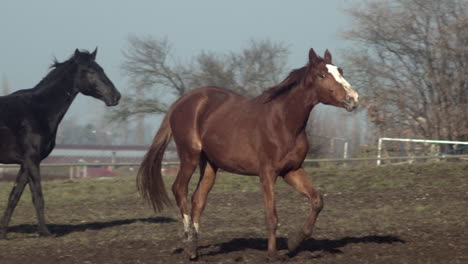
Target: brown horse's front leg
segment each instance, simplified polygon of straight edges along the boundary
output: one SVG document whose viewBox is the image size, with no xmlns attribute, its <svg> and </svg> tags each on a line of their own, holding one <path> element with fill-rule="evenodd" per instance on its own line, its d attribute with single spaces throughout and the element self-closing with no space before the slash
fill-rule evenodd
<svg viewBox="0 0 468 264">
<path fill-rule="evenodd" d="M 190 260 L 194 260 L 198 259 L 198 254 L 197 250 L 198 246 L 198 234 L 194 228 L 192 221 L 188 215 L 184 215 L 184 225 L 185 231 L 184 250 L 187 255 L 188 255 Z"/>
<path fill-rule="evenodd" d="M 274 260 L 277 258 L 276 237 L 276 233 L 278 221 L 275 205 L 274 189 L 274 185 L 276 181 L 276 174 L 272 173 L 266 173 L 260 175 L 260 179 L 262 192 L 264 203 L 266 219 L 266 223 L 268 232 L 268 260 Z"/>
<path fill-rule="evenodd" d="M 288 250 L 291 252 L 295 251 L 301 243 L 311 235 L 317 218 L 319 214 L 323 207 L 323 200 L 321 194 L 316 190 L 307 177 L 306 172 L 302 169 L 290 172 L 284 176 L 285 181 L 289 184 L 299 192 L 308 198 L 311 203 L 311 210 L 307 219 L 302 228 L 294 235 L 288 239 Z"/>
</svg>

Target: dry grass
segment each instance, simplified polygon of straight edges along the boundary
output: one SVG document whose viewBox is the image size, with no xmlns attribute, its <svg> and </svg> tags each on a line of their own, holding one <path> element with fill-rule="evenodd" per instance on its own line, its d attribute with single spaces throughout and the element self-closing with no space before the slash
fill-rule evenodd
<svg viewBox="0 0 468 264">
<path fill-rule="evenodd" d="M 444 163 L 423 164 L 381 167 L 362 167 L 308 168 L 312 181 L 325 193 L 325 208 L 320 216 L 314 236 L 317 240 L 307 240 L 298 255 L 288 260 L 293 263 L 433 263 L 462 263 L 467 260 L 468 214 L 468 163 Z M 38 238 L 35 232 L 36 219 L 28 189 L 14 213 L 7 240 L 0 240 L 0 263 L 186 263 L 185 255 L 172 252 L 179 246 L 182 230 L 177 211 L 174 207 L 156 216 L 147 204 L 141 200 L 136 190 L 134 177 L 125 176 L 108 179 L 52 180 L 43 182 L 46 204 L 46 214 L 49 227 L 56 237 Z M 229 263 L 238 262 L 254 263 L 262 259 L 266 244 L 262 201 L 259 191 L 258 178 L 221 173 L 209 198 L 209 202 L 203 218 L 201 248 L 203 261 L 218 263 L 225 262 Z M 285 252 L 285 238 L 303 224 L 309 207 L 308 202 L 293 191 L 281 180 L 277 180 L 277 205 L 281 226 L 278 232 L 280 251 Z M 3 211 L 12 182 L 0 182 L 0 210 Z M 168 188 L 175 176 L 167 176 L 165 180 Z M 193 189 L 199 176 L 194 176 Z"/>
</svg>

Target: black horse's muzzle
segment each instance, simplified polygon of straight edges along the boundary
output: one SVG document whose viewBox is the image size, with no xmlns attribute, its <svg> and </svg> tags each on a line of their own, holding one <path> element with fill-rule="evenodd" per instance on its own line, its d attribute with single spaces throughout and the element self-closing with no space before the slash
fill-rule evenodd
<svg viewBox="0 0 468 264">
<path fill-rule="evenodd" d="M 107 106 L 114 106 L 118 104 L 121 97 L 121 96 L 120 92 L 116 91 L 111 97 L 109 100 L 105 100 L 106 107 Z"/>
</svg>

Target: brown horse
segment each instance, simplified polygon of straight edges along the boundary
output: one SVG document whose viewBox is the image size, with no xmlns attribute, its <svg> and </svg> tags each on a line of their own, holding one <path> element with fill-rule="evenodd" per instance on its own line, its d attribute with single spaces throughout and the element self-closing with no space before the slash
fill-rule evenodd
<svg viewBox="0 0 468 264">
<path fill-rule="evenodd" d="M 317 217 L 323 206 L 322 197 L 309 180 L 302 166 L 308 150 L 308 142 L 305 131 L 310 112 L 316 104 L 321 103 L 344 108 L 350 112 L 357 107 L 358 95 L 343 77 L 341 69 L 333 65 L 330 53 L 327 49 L 323 58 L 317 56 L 314 50 L 310 48 L 308 65 L 292 71 L 285 80 L 254 98 L 246 98 L 224 89 L 216 87 L 203 87 L 189 92 L 181 97 L 171 106 L 144 159 L 139 170 L 137 180 L 139 189 L 144 197 L 151 202 L 156 211 L 162 210 L 164 206 L 170 204 L 161 175 L 161 163 L 165 149 L 173 136 L 180 160 L 180 169 L 172 188 L 184 225 L 187 244 L 186 250 L 191 259 L 197 258 L 197 241 L 200 225 L 200 217 L 205 206 L 208 194 L 214 184 L 217 170 L 222 169 L 229 172 L 247 175 L 259 175 L 265 208 L 268 235 L 268 257 L 277 256 L 276 241 L 276 232 L 278 220 L 275 207 L 274 183 L 279 175 L 290 185 L 310 200 L 311 208 L 305 223 L 296 235 L 288 240 L 288 251 L 294 251 L 300 243 L 311 235 Z M 191 212 L 187 200 L 189 182 L 198 164 L 201 172 L 199 183 L 192 197 Z"/>
</svg>

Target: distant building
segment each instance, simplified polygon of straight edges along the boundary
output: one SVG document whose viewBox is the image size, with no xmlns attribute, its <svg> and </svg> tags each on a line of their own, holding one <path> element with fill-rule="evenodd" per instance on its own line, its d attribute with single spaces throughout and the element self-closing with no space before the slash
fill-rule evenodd
<svg viewBox="0 0 468 264">
<path fill-rule="evenodd" d="M 43 164 L 52 163 L 140 163 L 150 146 L 132 145 L 72 145 L 58 144 L 47 158 L 42 162 Z M 177 160 L 177 156 L 175 152 L 167 151 L 164 158 L 165 161 L 173 161 Z"/>
</svg>

